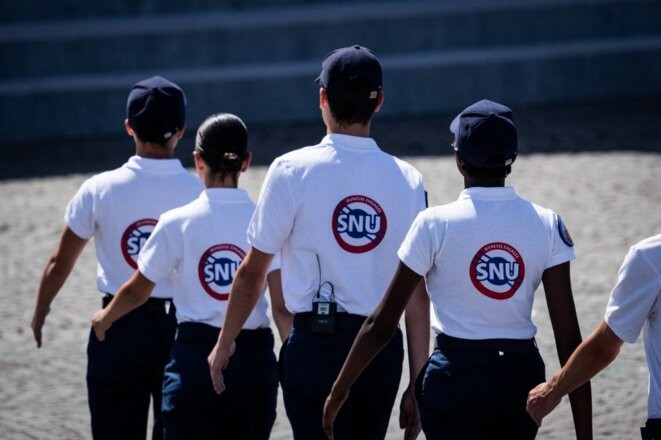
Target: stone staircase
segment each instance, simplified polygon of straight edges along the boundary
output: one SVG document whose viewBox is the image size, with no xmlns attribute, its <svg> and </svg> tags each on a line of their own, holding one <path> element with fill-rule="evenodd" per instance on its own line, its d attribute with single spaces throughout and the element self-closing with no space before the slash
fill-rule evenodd
<svg viewBox="0 0 661 440">
<path fill-rule="evenodd" d="M 358 43 L 371 48 L 383 62 L 386 102 L 381 117 L 410 117 L 437 112 L 453 112 L 484 96 L 513 105 L 628 97 L 661 93 L 661 1 L 625 0 L 389 0 L 358 2 L 347 0 L 231 0 L 164 0 L 91 2 L 83 0 L 21 0 L 0 3 L 0 126 L 3 149 L 23 143 L 112 138 L 122 136 L 126 96 L 133 82 L 158 73 L 180 84 L 187 94 L 191 132 L 210 113 L 225 111 L 236 113 L 250 125 L 309 123 L 318 120 L 316 77 L 324 54 L 333 48 Z"/>
</svg>

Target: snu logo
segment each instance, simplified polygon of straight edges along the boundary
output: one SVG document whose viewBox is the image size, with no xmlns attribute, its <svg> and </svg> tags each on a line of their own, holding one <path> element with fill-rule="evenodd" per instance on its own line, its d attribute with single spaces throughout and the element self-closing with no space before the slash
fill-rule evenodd
<svg viewBox="0 0 661 440">
<path fill-rule="evenodd" d="M 240 248 L 232 244 L 219 244 L 211 247 L 204 253 L 200 259 L 198 266 L 198 274 L 199 280 L 204 290 L 213 298 L 220 301 L 225 301 L 229 299 L 230 289 L 232 283 L 236 272 L 241 262 L 245 256 L 245 252 Z"/>
<path fill-rule="evenodd" d="M 522 284 L 525 274 L 525 267 L 524 262 L 519 253 L 515 248 L 505 243 L 495 242 L 486 245 L 477 252 L 471 262 L 469 270 L 470 279 L 477 290 L 488 297 L 499 300 L 511 298 Z"/>
<path fill-rule="evenodd" d="M 384 238 L 387 228 L 387 219 L 384 211 L 377 202 L 368 197 L 360 195 L 355 195 L 344 198 L 335 208 L 332 219 L 332 228 L 335 239 L 343 250 L 353 253 L 363 253 L 374 249 Z"/>
<path fill-rule="evenodd" d="M 157 223 L 157 219 L 141 219 L 128 226 L 123 235 L 121 241 L 121 250 L 126 262 L 133 269 L 137 269 L 137 259 L 140 251 L 147 240 L 153 231 Z"/>
</svg>

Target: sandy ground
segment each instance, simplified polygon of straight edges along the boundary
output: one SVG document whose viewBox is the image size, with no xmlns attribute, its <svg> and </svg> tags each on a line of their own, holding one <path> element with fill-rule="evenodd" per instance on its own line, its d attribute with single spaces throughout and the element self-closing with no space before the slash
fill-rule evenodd
<svg viewBox="0 0 661 440">
<path fill-rule="evenodd" d="M 95 290 L 95 259 L 93 245 L 87 246 L 71 276 L 54 302 L 44 330 L 44 346 L 37 351 L 29 326 L 38 283 L 46 260 L 56 245 L 62 226 L 63 207 L 88 174 L 0 180 L 0 319 L 0 439 L 90 439 L 85 381 L 86 345 L 90 317 L 99 305 L 100 295 Z M 661 231 L 661 186 L 661 136 L 642 151 L 609 151 L 597 148 L 584 148 L 582 152 L 543 153 L 529 152 L 518 159 L 508 183 L 516 187 L 520 195 L 561 213 L 576 243 L 577 260 L 572 264 L 573 283 L 577 308 L 584 337 L 596 324 L 602 315 L 619 266 L 629 246 L 638 240 Z M 638 429 L 646 417 L 647 370 L 641 341 L 625 345 L 618 359 L 592 382 L 595 439 L 639 439 Z M 430 196 L 430 205 L 453 201 L 461 189 L 461 182 L 452 160 L 447 156 L 419 155 L 408 159 L 423 173 Z M 539 327 L 538 340 L 549 374 L 557 369 L 558 363 L 542 288 L 535 302 L 535 321 Z M 545 420 L 538 437 L 542 440 L 568 439 L 574 436 L 568 400 L 564 399 L 560 407 Z M 240 181 L 255 200 L 266 170 L 262 165 L 252 168 Z M 287 439 L 292 437 L 283 408 L 280 404 L 272 439 Z M 402 438 L 394 409 L 388 439 Z M 645 125 L 647 139 L 659 131 L 654 123 Z M 608 130 L 611 120 L 601 118 L 597 132 Z M 585 134 L 593 146 L 596 140 L 593 132 Z M 535 128 L 535 118 L 529 120 L 529 131 Z M 545 142 L 557 141 L 552 132 Z M 581 140 L 581 129 L 571 140 Z M 402 381 L 402 390 L 408 379 L 406 375 Z M 625 133 L 615 143 L 630 136 Z"/>
</svg>

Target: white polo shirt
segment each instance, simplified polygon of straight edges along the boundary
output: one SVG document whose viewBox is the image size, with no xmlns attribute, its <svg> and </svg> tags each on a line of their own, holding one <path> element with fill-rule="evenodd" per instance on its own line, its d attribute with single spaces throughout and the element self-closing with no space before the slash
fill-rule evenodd
<svg viewBox="0 0 661 440">
<path fill-rule="evenodd" d="M 425 207 L 425 194 L 420 173 L 408 164 L 382 151 L 373 139 L 330 133 L 318 145 L 295 150 L 276 159 L 269 168 L 249 230 L 249 242 L 262 252 L 273 254 L 281 250 L 283 287 L 286 306 L 293 313 L 310 311 L 315 294 L 321 281 L 332 283 L 339 310 L 361 315 L 366 315 L 372 312 L 383 296 L 398 263 L 396 251 L 416 214 Z"/>
<path fill-rule="evenodd" d="M 138 253 L 152 231 L 160 215 L 167 210 L 183 205 L 197 198 L 203 189 L 201 181 L 185 169 L 178 159 L 151 159 L 137 156 L 133 156 L 119 168 L 93 176 L 84 182 L 66 208 L 65 222 L 75 234 L 84 239 L 94 238 L 98 262 L 97 275 L 97 287 L 102 292 L 115 294 L 121 285 L 135 272 Z M 172 298 L 172 280 L 165 280 L 153 290 L 152 297 Z"/>
<path fill-rule="evenodd" d="M 427 209 L 416 218 L 398 252 L 400 260 L 418 274 L 425 276 L 434 312 L 432 322 L 435 332 L 466 339 L 480 339 L 499 338 L 526 339 L 535 336 L 536 328 L 531 318 L 534 293 L 540 283 L 544 270 L 575 258 L 574 249 L 561 238 L 562 222 L 554 212 L 520 198 L 512 187 L 483 188 L 473 187 L 463 191 L 456 202 Z M 565 232 L 565 240 L 572 245 L 570 236 Z"/>
<path fill-rule="evenodd" d="M 163 214 L 140 254 L 138 263 L 141 273 L 150 280 L 157 283 L 174 273 L 178 275 L 173 297 L 176 308 L 178 322 L 199 322 L 222 328 L 232 283 L 237 269 L 249 248 L 246 235 L 246 230 L 255 207 L 245 190 L 230 188 L 211 188 L 206 190 L 193 202 Z M 267 313 L 268 303 L 263 293 L 243 328 L 250 329 L 269 327 L 270 323 Z M 279 259 L 276 255 L 271 271 L 279 268 Z"/>
<path fill-rule="evenodd" d="M 618 274 L 618 280 L 612 291 L 606 310 L 604 319 L 613 332 L 625 342 L 632 343 L 636 341 L 642 330 L 645 350 L 649 371 L 648 418 L 661 418 L 661 234 L 645 239 L 631 247 L 624 260 Z"/>
</svg>

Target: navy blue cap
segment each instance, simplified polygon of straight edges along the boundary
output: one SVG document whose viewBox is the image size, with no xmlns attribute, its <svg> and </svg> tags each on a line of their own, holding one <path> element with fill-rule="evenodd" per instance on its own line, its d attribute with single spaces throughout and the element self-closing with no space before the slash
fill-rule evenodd
<svg viewBox="0 0 661 440">
<path fill-rule="evenodd" d="M 129 94 L 127 101 L 127 117 L 129 124 L 140 140 L 147 142 L 164 143 L 185 125 L 186 115 L 186 98 L 180 87 L 168 80 L 159 76 L 154 76 L 136 83 Z"/>
<path fill-rule="evenodd" d="M 454 147 L 464 161 L 478 168 L 499 168 L 512 164 L 516 159 L 518 152 L 518 139 L 511 109 L 498 103 L 488 100 L 482 100 L 469 106 L 453 119 L 449 129 L 455 136 L 455 142 Z"/>
<path fill-rule="evenodd" d="M 327 54 L 322 63 L 322 70 L 316 81 L 330 93 L 355 98 L 376 99 L 382 88 L 382 71 L 379 61 L 370 49 L 357 45 L 337 49 Z"/>
</svg>

